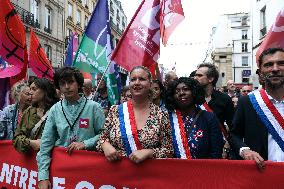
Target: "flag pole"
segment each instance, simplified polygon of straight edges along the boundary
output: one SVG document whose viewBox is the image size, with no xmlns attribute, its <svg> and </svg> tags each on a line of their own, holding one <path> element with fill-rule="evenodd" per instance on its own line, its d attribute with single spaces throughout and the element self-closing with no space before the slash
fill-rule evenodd
<svg viewBox="0 0 284 189">
<path fill-rule="evenodd" d="M 94 94 L 93 99 L 94 100 L 96 95 L 98 91 L 98 87 L 101 83 L 103 79 L 104 75 L 105 76 L 108 69 L 112 61 L 110 60 L 107 66 L 105 71 L 103 73 L 101 78 L 98 83 Z"/>
</svg>

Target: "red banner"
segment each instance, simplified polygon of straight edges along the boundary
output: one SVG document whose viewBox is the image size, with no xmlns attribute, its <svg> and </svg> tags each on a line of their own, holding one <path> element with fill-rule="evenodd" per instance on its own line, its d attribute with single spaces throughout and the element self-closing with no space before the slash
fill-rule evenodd
<svg viewBox="0 0 284 189">
<path fill-rule="evenodd" d="M 70 157 L 64 148 L 56 148 L 52 153 L 51 176 L 54 188 L 60 188 L 91 189 L 95 188 L 126 189 L 156 188 L 160 189 L 187 188 L 221 189 L 219 188 L 248 189 L 256 188 L 259 189 L 284 189 L 284 181 L 283 177 L 284 163 L 278 163 L 266 162 L 266 167 L 264 171 L 259 171 L 256 167 L 255 163 L 251 161 L 208 160 L 191 160 L 171 159 L 147 160 L 140 164 L 135 164 L 125 158 L 119 162 L 111 163 L 101 154 L 85 151 L 75 151 Z M 4 141 L 0 143 L 0 187 L 5 187 L 11 189 L 26 188 L 31 189 L 36 188 L 37 180 L 37 167 L 35 157 L 35 153 L 29 156 L 18 153 L 11 144 L 11 141 Z"/>
<path fill-rule="evenodd" d="M 169 38 L 169 37 L 173 31 L 184 18 L 184 14 L 182 6 L 181 0 L 162 0 L 161 3 L 162 10 L 161 13 L 161 23 L 160 23 L 162 43 L 165 45 L 166 45 Z"/>
<path fill-rule="evenodd" d="M 37 76 L 37 77 L 42 78 L 46 78 L 52 80 L 53 80 L 53 69 L 50 62 L 47 57 L 38 40 L 35 34 L 31 28 L 30 37 L 30 47 L 29 66 Z"/>
<path fill-rule="evenodd" d="M 113 60 L 128 71 L 130 71 L 136 66 L 144 66 L 150 68 L 153 64 L 155 65 L 159 57 L 160 45 L 160 0 L 143 0 L 137 11 L 129 24 L 117 46 L 112 56 L 112 60 Z"/>
<path fill-rule="evenodd" d="M 4 59 L 3 64 L 0 64 L 0 78 L 10 77 L 19 74 L 25 65 L 25 60 L 24 56 L 26 48 L 26 44 L 25 29 L 23 24 L 18 16 L 16 11 L 13 6 L 9 0 L 1 0 L 0 3 L 0 58 Z"/>
<path fill-rule="evenodd" d="M 279 13 L 274 24 L 271 27 L 265 38 L 258 49 L 257 53 L 256 54 L 256 60 L 257 66 L 259 64 L 258 60 L 261 53 L 265 50 L 269 48 L 284 48 L 284 6 L 281 11 Z"/>
</svg>

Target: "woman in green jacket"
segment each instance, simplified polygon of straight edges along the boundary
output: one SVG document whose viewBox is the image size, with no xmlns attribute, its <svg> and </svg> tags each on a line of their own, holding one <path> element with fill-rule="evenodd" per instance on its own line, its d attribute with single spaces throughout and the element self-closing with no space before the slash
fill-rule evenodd
<svg viewBox="0 0 284 189">
<path fill-rule="evenodd" d="M 39 149 L 41 136 L 44 126 L 47 115 L 47 112 L 51 107 L 54 104 L 59 100 L 56 96 L 56 91 L 53 83 L 47 79 L 42 78 L 40 79 L 36 79 L 30 86 L 30 91 L 32 99 L 32 106 L 28 107 L 24 112 L 21 121 L 17 127 L 13 140 L 13 144 L 16 150 L 23 153 L 28 153 L 31 149 L 38 151 Z"/>
</svg>

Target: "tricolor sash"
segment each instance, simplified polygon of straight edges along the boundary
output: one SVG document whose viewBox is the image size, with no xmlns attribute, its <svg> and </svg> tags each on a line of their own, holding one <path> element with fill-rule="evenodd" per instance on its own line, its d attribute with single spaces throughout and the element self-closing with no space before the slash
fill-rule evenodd
<svg viewBox="0 0 284 189">
<path fill-rule="evenodd" d="M 201 109 L 209 112 L 213 112 L 213 111 L 206 102 L 199 106 Z"/>
<path fill-rule="evenodd" d="M 127 101 L 122 104 L 119 105 L 118 109 L 120 126 L 121 134 L 123 142 L 124 147 L 126 152 L 128 156 L 134 151 L 142 149 L 141 144 L 138 138 L 138 133 L 134 115 L 133 106 L 131 101 Z"/>
<path fill-rule="evenodd" d="M 169 116 L 172 130 L 173 142 L 175 156 L 182 159 L 192 159 L 190 151 L 190 149 L 186 135 L 184 123 L 182 119 L 182 116 L 180 111 L 176 110 L 175 112 L 169 112 Z"/>
<path fill-rule="evenodd" d="M 280 147 L 283 152 L 284 152 L 284 119 L 283 117 L 276 108 L 268 97 L 268 96 L 264 89 L 262 89 L 249 94 L 249 96 L 250 100 L 258 116 L 274 139 Z"/>
</svg>

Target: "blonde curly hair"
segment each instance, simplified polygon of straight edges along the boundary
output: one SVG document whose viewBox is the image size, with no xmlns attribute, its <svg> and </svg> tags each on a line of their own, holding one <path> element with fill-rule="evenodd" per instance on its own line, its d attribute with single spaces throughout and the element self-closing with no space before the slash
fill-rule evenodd
<svg viewBox="0 0 284 189">
<path fill-rule="evenodd" d="M 15 99 L 15 102 L 19 102 L 20 99 L 19 98 L 22 91 L 27 87 L 29 87 L 29 86 L 26 82 L 22 81 L 19 82 L 15 83 L 17 84 L 14 84 L 11 90 L 11 97 L 14 101 Z"/>
</svg>

